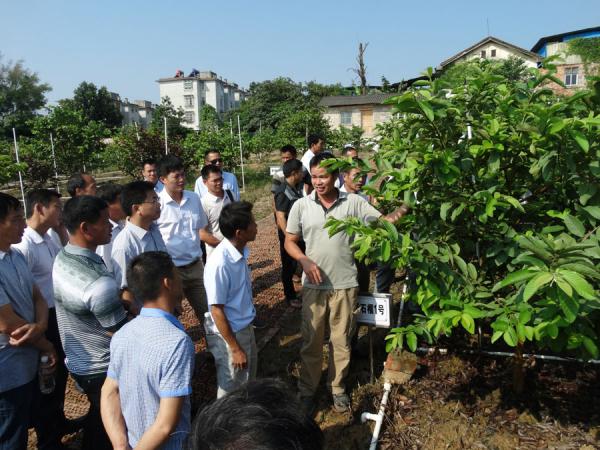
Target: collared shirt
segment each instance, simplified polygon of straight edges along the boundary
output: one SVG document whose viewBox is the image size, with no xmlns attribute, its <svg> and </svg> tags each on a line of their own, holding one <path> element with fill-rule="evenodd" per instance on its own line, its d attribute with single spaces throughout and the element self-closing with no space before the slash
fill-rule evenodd
<svg viewBox="0 0 600 450">
<path fill-rule="evenodd" d="M 17 249 L 11 249 L 7 252 L 0 251 L 0 307 L 10 305 L 15 314 L 30 324 L 35 321 L 35 306 L 33 300 L 33 286 L 34 280 L 23 255 Z M 9 336 L 0 332 L 0 393 L 25 385 L 35 378 L 38 366 L 39 351 L 31 345 L 16 347 L 9 345 Z"/>
<path fill-rule="evenodd" d="M 119 297 L 119 290 L 111 273 L 106 268 L 100 256 L 90 250 L 73 245 L 68 243 L 59 253 L 56 258 L 53 271 L 53 279 L 56 311 L 62 345 L 66 355 L 66 365 L 70 372 L 80 375 L 89 375 L 105 373 L 108 367 L 111 333 L 125 322 L 126 314 Z"/>
<path fill-rule="evenodd" d="M 224 312 L 234 333 L 238 332 L 249 325 L 253 321 L 256 314 L 252 299 L 252 290 L 250 272 L 247 259 L 249 254 L 248 248 L 244 249 L 243 255 L 237 250 L 229 240 L 225 238 L 216 248 L 206 263 L 204 271 L 204 283 L 207 297 L 208 305 L 224 305 Z"/>
<path fill-rule="evenodd" d="M 207 191 L 202 197 L 201 200 L 202 207 L 207 217 L 208 222 L 207 231 L 212 234 L 218 239 L 222 241 L 224 237 L 220 231 L 219 224 L 219 219 L 223 206 L 232 202 L 226 192 L 224 192 L 223 197 L 218 197 Z M 216 248 L 206 243 L 206 249 L 207 259 Z"/>
<path fill-rule="evenodd" d="M 49 308 L 54 308 L 54 298 L 52 276 L 52 271 L 55 257 L 61 249 L 46 232 L 43 236 L 29 226 L 25 230 L 21 242 L 12 247 L 16 248 L 22 253 L 26 260 L 35 282 L 47 303 Z"/>
<path fill-rule="evenodd" d="M 176 266 L 181 266 L 189 264 L 200 258 L 202 254 L 199 236 L 199 230 L 205 227 L 208 222 L 197 195 L 189 191 L 184 191 L 181 203 L 174 201 L 165 189 L 159 195 L 161 210 L 160 218 L 156 221 L 167 249 Z"/>
<path fill-rule="evenodd" d="M 315 191 L 309 195 L 295 202 L 289 214 L 287 225 L 287 232 L 301 236 L 306 244 L 306 256 L 316 263 L 320 268 L 323 281 L 320 285 L 313 284 L 304 276 L 304 285 L 310 288 L 326 290 L 331 289 L 345 289 L 358 286 L 357 279 L 357 271 L 353 252 L 350 247 L 350 237 L 343 231 L 330 237 L 324 223 L 330 218 L 343 219 L 350 217 L 356 217 L 366 222 L 376 219 L 382 215 L 372 206 L 357 195 L 340 192 L 338 198 L 329 209 L 325 209 L 318 199 Z"/>
<path fill-rule="evenodd" d="M 123 223 L 112 221 L 114 220 L 110 219 L 109 220 L 112 226 L 111 235 L 111 240 L 108 244 L 97 246 L 96 253 L 101 257 L 105 264 L 108 271 L 114 274 L 114 267 L 111 257 L 113 244 L 116 238 L 120 233 L 124 227 Z"/>
<path fill-rule="evenodd" d="M 157 194 L 161 192 L 164 188 L 164 185 L 159 179 L 154 186 L 154 189 Z M 144 181 L 148 181 L 149 182 L 148 180 L 144 180 Z"/>
<path fill-rule="evenodd" d="M 369 201 L 368 196 L 364 193 L 359 191 L 359 192 L 352 193 L 358 196 L 368 202 Z M 344 183 L 339 189 L 340 192 L 348 193 L 348 192 Z"/>
<path fill-rule="evenodd" d="M 240 193 L 237 178 L 233 173 L 222 171 L 223 185 L 223 190 L 230 190 L 232 193 L 235 201 L 240 201 Z M 194 192 L 201 198 L 209 191 L 204 184 L 202 177 L 201 176 L 196 180 Z"/>
<path fill-rule="evenodd" d="M 167 252 L 166 246 L 157 225 L 153 223 L 148 231 L 132 223 L 128 220 L 122 230 L 113 242 L 111 255 L 113 264 L 113 270 L 117 283 L 121 289 L 128 286 L 126 277 L 128 265 L 135 257 L 142 253 L 150 251 L 162 251 Z"/>
<path fill-rule="evenodd" d="M 191 409 L 190 404 L 191 384 L 194 362 L 194 345 L 181 324 L 174 316 L 160 309 L 152 308 L 142 308 L 139 316 L 121 328 L 113 337 L 110 347 L 110 363 L 107 376 L 115 380 L 118 384 L 121 409 L 127 428 L 129 446 L 133 448 L 147 429 L 155 422 L 158 412 L 161 398 L 185 397 L 179 421 L 173 432 L 161 449 L 181 449 L 191 429 Z"/>
<path fill-rule="evenodd" d="M 295 187 L 290 185 L 284 180 L 282 184 L 275 190 L 274 195 L 274 199 L 275 207 L 276 211 L 283 212 L 286 218 L 287 219 L 292 206 L 295 202 L 303 197 L 302 183 Z"/>
</svg>

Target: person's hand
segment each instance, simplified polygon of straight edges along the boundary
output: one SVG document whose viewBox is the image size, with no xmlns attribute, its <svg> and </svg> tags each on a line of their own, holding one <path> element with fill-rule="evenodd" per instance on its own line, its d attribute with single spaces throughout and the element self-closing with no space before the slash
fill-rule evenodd
<svg viewBox="0 0 600 450">
<path fill-rule="evenodd" d="M 396 209 L 391 213 L 384 217 L 384 220 L 386 220 L 392 223 L 396 222 L 398 220 L 410 212 L 410 208 L 408 205 L 404 204 L 400 206 L 400 207 Z"/>
<path fill-rule="evenodd" d="M 247 358 L 246 354 L 242 348 L 240 347 L 239 347 L 235 349 L 232 349 L 232 363 L 235 369 L 241 370 L 246 368 L 247 366 Z"/>
<path fill-rule="evenodd" d="M 43 336 L 45 330 L 39 325 L 35 323 L 27 323 L 14 330 L 10 335 L 9 344 L 16 347 L 33 343 L 39 339 Z"/>
<path fill-rule="evenodd" d="M 309 258 L 305 257 L 300 260 L 303 270 L 312 284 L 321 284 L 323 280 L 322 279 L 321 271 L 318 265 Z"/>
<path fill-rule="evenodd" d="M 52 343 L 45 338 L 41 338 L 36 344 L 36 346 L 40 351 L 40 356 L 48 356 L 49 365 L 48 368 L 55 369 L 58 361 L 58 357 L 55 349 Z"/>
</svg>

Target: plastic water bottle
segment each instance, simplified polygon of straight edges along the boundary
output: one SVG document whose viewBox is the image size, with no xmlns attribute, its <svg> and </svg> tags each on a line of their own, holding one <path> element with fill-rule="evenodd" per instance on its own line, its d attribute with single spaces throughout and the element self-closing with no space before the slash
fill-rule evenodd
<svg viewBox="0 0 600 450">
<path fill-rule="evenodd" d="M 53 392 L 55 388 L 55 382 L 54 369 L 50 363 L 49 357 L 45 355 L 40 357 L 39 374 L 39 384 L 40 390 L 42 394 L 49 394 Z"/>
</svg>

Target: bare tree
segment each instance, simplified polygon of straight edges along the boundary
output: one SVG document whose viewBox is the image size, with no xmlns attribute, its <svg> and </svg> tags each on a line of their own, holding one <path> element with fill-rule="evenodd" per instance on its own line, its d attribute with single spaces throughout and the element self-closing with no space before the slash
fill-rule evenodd
<svg viewBox="0 0 600 450">
<path fill-rule="evenodd" d="M 360 81 L 360 89 L 361 95 L 367 95 L 367 88 L 366 67 L 364 61 L 364 54 L 369 44 L 367 43 L 359 43 L 357 60 L 358 66 L 357 68 L 351 68 L 350 70 L 356 74 Z"/>
</svg>

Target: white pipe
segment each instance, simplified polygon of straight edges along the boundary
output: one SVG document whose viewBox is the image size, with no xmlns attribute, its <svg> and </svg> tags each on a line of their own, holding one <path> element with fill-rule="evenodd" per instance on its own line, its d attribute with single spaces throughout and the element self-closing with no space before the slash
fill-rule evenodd
<svg viewBox="0 0 600 450">
<path fill-rule="evenodd" d="M 543 360 L 561 362 L 574 362 L 588 364 L 600 364 L 600 360 L 594 359 L 588 360 L 566 357 L 561 357 L 552 355 L 534 354 L 525 353 L 521 356 L 524 358 L 532 358 Z M 508 357 L 514 357 L 514 353 L 501 351 L 472 350 L 468 349 L 456 349 L 457 353 L 480 354 L 489 356 Z M 418 353 L 430 355 L 437 351 L 441 354 L 447 354 L 449 349 L 432 347 L 420 347 L 415 351 Z"/>
<path fill-rule="evenodd" d="M 165 154 L 168 154 L 168 135 L 167 124 L 167 120 L 166 116 L 162 119 L 164 119 L 164 130 L 165 148 Z"/>
<path fill-rule="evenodd" d="M 244 165 L 243 156 L 242 143 L 241 130 L 240 121 L 240 117 L 241 116 L 237 115 L 238 131 L 239 142 L 240 158 L 241 171 L 242 181 L 242 192 L 245 192 L 245 184 Z"/>
<path fill-rule="evenodd" d="M 23 209 L 25 214 L 26 217 L 27 215 L 27 206 L 25 201 L 24 188 L 23 182 L 22 175 L 21 171 L 19 169 L 18 173 L 20 188 L 22 196 L 23 205 Z M 15 127 L 11 130 L 13 131 L 14 145 L 16 157 L 16 161 L 18 165 L 20 162 L 18 146 Z"/>
<path fill-rule="evenodd" d="M 52 154 L 54 170 L 55 171 L 56 185 L 56 189 L 59 194 L 60 192 L 59 179 L 58 174 L 55 153 L 53 138 L 53 134 L 51 132 L 50 134 L 50 138 Z"/>
<path fill-rule="evenodd" d="M 367 420 L 371 420 L 375 421 L 375 426 L 370 444 L 369 450 L 374 450 L 376 449 L 382 425 L 383 419 L 385 415 L 385 410 L 392 385 L 388 382 L 385 382 L 383 395 L 378 413 L 376 414 L 365 412 L 361 413 L 361 422 L 366 422 Z"/>
</svg>

